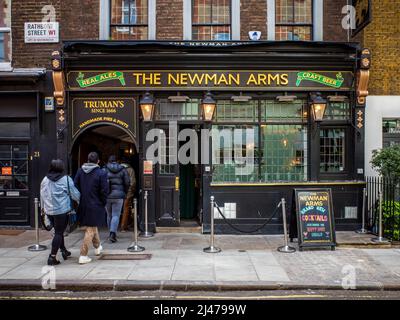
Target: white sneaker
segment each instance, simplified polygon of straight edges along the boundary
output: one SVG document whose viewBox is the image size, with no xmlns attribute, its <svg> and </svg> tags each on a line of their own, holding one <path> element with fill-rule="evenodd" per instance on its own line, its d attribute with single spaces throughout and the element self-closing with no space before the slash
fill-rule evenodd
<svg viewBox="0 0 400 320">
<path fill-rule="evenodd" d="M 93 260 L 87 256 L 80 256 L 79 259 L 79 264 L 86 264 L 91 262 Z"/>
<path fill-rule="evenodd" d="M 98 256 L 102 253 L 103 249 L 104 248 L 100 245 L 97 249 L 96 247 L 95 249 L 94 252 L 95 250 L 95 255 Z"/>
</svg>

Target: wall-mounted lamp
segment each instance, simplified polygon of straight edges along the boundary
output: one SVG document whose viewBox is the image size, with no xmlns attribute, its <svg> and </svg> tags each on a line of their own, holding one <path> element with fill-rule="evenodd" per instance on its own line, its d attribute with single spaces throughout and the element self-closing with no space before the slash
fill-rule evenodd
<svg viewBox="0 0 400 320">
<path fill-rule="evenodd" d="M 203 120 L 208 122 L 212 121 L 213 116 L 215 111 L 216 106 L 216 102 L 213 98 L 210 92 L 207 92 L 203 99 L 202 104 Z"/>
<path fill-rule="evenodd" d="M 143 118 L 146 122 L 152 121 L 154 109 L 154 102 L 153 98 L 148 91 L 145 94 L 140 101 L 140 106 Z"/>
<path fill-rule="evenodd" d="M 311 95 L 310 99 L 311 98 L 310 102 L 311 110 L 313 117 L 314 121 L 318 123 L 322 121 L 324 116 L 327 105 L 327 101 L 323 98 L 322 98 L 320 93 L 316 93 Z"/>
</svg>

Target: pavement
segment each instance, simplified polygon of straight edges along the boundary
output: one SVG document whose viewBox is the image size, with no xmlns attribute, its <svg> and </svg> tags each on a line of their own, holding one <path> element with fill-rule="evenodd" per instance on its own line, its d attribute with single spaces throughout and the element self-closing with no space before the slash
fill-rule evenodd
<svg viewBox="0 0 400 320">
<path fill-rule="evenodd" d="M 145 239 L 139 237 L 139 244 L 147 249 L 140 253 L 128 253 L 127 248 L 132 244 L 132 233 L 118 233 L 118 243 L 110 243 L 106 240 L 107 232 L 102 230 L 101 237 L 105 256 L 95 257 L 93 248 L 89 254 L 93 259 L 91 263 L 84 265 L 78 265 L 79 250 L 83 235 L 82 230 L 76 230 L 65 238 L 67 247 L 73 254 L 66 262 L 59 257 L 61 264 L 52 269 L 47 268 L 46 263 L 50 251 L 34 252 L 27 251 L 27 246 L 33 243 L 34 231 L 26 231 L 17 235 L 0 235 L 0 290 L 43 290 L 43 285 L 56 290 L 88 291 L 169 290 L 179 291 L 282 290 L 341 290 L 345 289 L 370 290 L 400 290 L 400 248 L 395 246 L 374 247 L 368 242 L 372 235 L 357 235 L 353 232 L 337 232 L 337 239 L 339 245 L 335 251 L 327 250 L 308 250 L 292 253 L 280 253 L 276 249 L 283 244 L 283 235 L 216 235 L 214 244 L 223 250 L 219 253 L 212 254 L 203 252 L 203 248 L 209 246 L 209 236 L 196 233 L 156 233 L 154 237 Z M 52 234 L 43 232 L 41 243 L 50 247 Z M 142 255 L 148 253 L 150 259 L 128 260 L 126 258 L 147 258 Z M 54 279 L 55 287 L 49 286 Z M 290 244 L 297 248 L 297 243 Z M 116 258 L 124 260 L 107 260 Z"/>
</svg>

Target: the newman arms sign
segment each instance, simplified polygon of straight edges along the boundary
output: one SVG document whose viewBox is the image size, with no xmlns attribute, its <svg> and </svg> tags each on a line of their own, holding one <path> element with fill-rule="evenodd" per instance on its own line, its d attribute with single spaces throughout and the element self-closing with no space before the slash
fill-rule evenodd
<svg viewBox="0 0 400 320">
<path fill-rule="evenodd" d="M 106 89 L 129 90 L 141 90 L 148 88 L 155 90 L 175 89 L 190 90 L 205 88 L 224 90 L 240 89 L 255 90 L 265 89 L 272 90 L 317 90 L 350 90 L 353 86 L 353 73 L 349 71 L 243 71 L 197 71 L 188 70 L 160 71 L 136 70 L 116 70 L 112 71 L 104 70 L 93 71 L 89 70 L 82 70 L 68 72 L 67 79 L 69 88 L 73 90 L 97 90 Z"/>
</svg>

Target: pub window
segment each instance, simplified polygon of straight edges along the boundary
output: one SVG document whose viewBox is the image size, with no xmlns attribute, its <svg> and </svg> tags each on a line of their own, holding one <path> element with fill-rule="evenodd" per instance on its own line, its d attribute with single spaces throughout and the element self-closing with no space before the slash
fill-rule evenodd
<svg viewBox="0 0 400 320">
<path fill-rule="evenodd" d="M 175 173 L 174 169 L 176 164 L 172 163 L 170 163 L 171 161 L 171 157 L 177 158 L 176 151 L 172 144 L 170 146 L 169 130 L 160 129 L 164 134 L 161 135 L 160 147 L 159 150 L 160 154 L 159 156 L 160 160 L 159 169 L 159 174 L 163 175 L 167 175 Z M 172 137 L 172 139 L 176 139 L 177 138 Z"/>
<path fill-rule="evenodd" d="M 262 121 L 277 122 L 301 122 L 307 120 L 307 105 L 305 101 L 299 99 L 292 102 L 279 102 L 275 100 L 266 100 L 262 101 L 261 106 L 261 117 Z"/>
<path fill-rule="evenodd" d="M 313 20 L 313 15 L 312 0 L 276 0 L 276 15 L 275 38 L 277 40 L 284 40 L 307 41 L 312 40 Z"/>
<path fill-rule="evenodd" d="M 9 66 L 11 62 L 11 51 L 12 53 L 11 46 L 11 0 L 0 0 L 0 70 L 2 66 Z"/>
<path fill-rule="evenodd" d="M 171 102 L 167 99 L 159 99 L 155 111 L 155 116 L 156 120 L 200 120 L 200 116 L 199 99 L 192 99 L 186 102 Z"/>
<path fill-rule="evenodd" d="M 248 102 L 236 102 L 229 100 L 219 100 L 217 105 L 215 118 L 217 122 L 233 122 L 237 121 L 246 122 L 253 122 L 258 121 L 258 101 L 253 100 Z"/>
<path fill-rule="evenodd" d="M 0 175 L 0 190 L 7 190 L 11 189 L 24 190 L 28 189 L 28 144 L 0 144 L 0 166 L 1 170 Z"/>
<path fill-rule="evenodd" d="M 324 116 L 324 120 L 350 120 L 351 118 L 351 111 L 349 102 L 329 102 L 326 109 Z"/>
<path fill-rule="evenodd" d="M 344 172 L 346 168 L 345 163 L 346 165 L 346 139 L 346 129 L 342 128 L 328 128 L 320 130 L 320 173 L 339 173 Z"/>
<path fill-rule="evenodd" d="M 258 182 L 259 178 L 258 151 L 259 142 L 258 141 L 258 126 L 246 125 L 216 125 L 212 127 L 213 159 L 213 182 Z"/>
<path fill-rule="evenodd" d="M 220 41 L 231 40 L 231 0 L 192 0 L 192 40 L 215 41 Z"/>
<path fill-rule="evenodd" d="M 261 128 L 262 149 L 261 172 L 261 177 L 263 182 L 278 181 L 307 181 L 307 127 L 303 125 L 281 124 L 264 124 Z"/>
<path fill-rule="evenodd" d="M 112 40 L 148 40 L 148 0 L 111 0 L 111 15 L 110 32 Z"/>
</svg>

